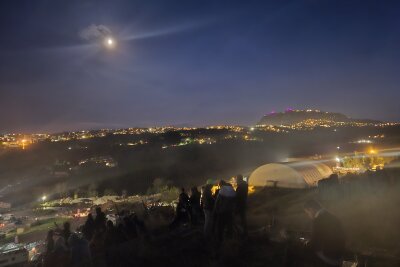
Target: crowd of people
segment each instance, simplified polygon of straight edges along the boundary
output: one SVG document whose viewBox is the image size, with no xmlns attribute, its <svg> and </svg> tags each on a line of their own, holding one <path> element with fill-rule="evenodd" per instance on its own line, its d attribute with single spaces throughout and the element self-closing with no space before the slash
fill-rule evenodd
<svg viewBox="0 0 400 267">
<path fill-rule="evenodd" d="M 202 189 L 202 193 L 199 192 L 196 187 L 192 187 L 190 196 L 186 193 L 184 188 L 182 188 L 176 210 L 176 215 L 174 220 L 170 226 L 174 228 L 181 224 L 189 223 L 196 226 L 202 219 L 204 222 L 204 236 L 208 240 L 215 236 L 217 242 L 222 242 L 224 236 L 228 237 L 232 236 L 233 230 L 233 226 L 235 225 L 241 228 L 241 236 L 246 238 L 247 234 L 246 214 L 248 191 L 248 184 L 244 180 L 242 175 L 236 175 L 236 191 L 231 184 L 221 179 L 217 187 L 212 180 L 208 180 L 206 185 Z M 235 218 L 238 218 L 238 223 L 236 224 Z"/>
<path fill-rule="evenodd" d="M 239 238 L 245 239 L 248 236 L 246 214 L 247 210 L 248 184 L 244 180 L 242 175 L 236 175 L 236 191 L 231 183 L 221 180 L 217 186 L 210 180 L 202 189 L 201 199 L 197 188 L 192 188 L 190 196 L 182 189 L 176 211 L 176 217 L 170 226 L 175 227 L 180 224 L 186 224 L 190 223 L 196 225 L 198 222 L 200 211 L 204 220 L 204 236 L 206 241 L 215 241 L 218 247 L 224 239 L 231 238 L 235 228 Z M 305 266 L 303 265 L 323 267 L 328 266 L 336 267 L 341 266 L 345 250 L 345 246 L 346 240 L 343 228 L 340 220 L 324 208 L 316 200 L 309 200 L 304 205 L 304 211 L 310 219 L 312 224 L 312 230 L 308 238 L 303 238 L 288 247 L 284 266 Z"/>
<path fill-rule="evenodd" d="M 114 266 L 118 260 L 112 252 L 114 248 L 123 243 L 137 238 L 140 236 L 145 236 L 147 231 L 143 222 L 133 213 L 128 213 L 123 211 L 118 214 L 116 222 L 107 219 L 106 215 L 99 206 L 95 211 L 95 217 L 90 212 L 85 222 L 82 226 L 77 229 L 77 232 L 72 232 L 71 227 L 69 222 L 65 222 L 62 227 L 55 224 L 55 230 L 48 231 L 46 242 L 46 251 L 40 262 L 40 266 L 47 267 L 57 266 L 64 267 L 109 266 Z"/>
<path fill-rule="evenodd" d="M 124 266 L 115 264 L 118 262 L 118 253 L 112 253 L 118 250 L 119 245 L 147 235 L 147 230 L 144 223 L 134 213 L 120 212 L 115 221 L 107 220 L 107 216 L 98 206 L 95 211 L 95 215 L 89 214 L 84 224 L 76 232 L 72 232 L 69 222 L 65 222 L 62 227 L 56 225 L 55 230 L 50 230 L 47 235 L 46 242 L 47 248 L 40 265 L 44 267 L 53 266 L 68 267 L 101 266 Z M 197 187 L 192 187 L 188 195 L 183 187 L 179 196 L 174 219 L 170 225 L 170 229 L 174 230 L 183 225 L 202 229 L 205 241 L 216 245 L 217 250 L 226 239 L 232 238 L 233 231 L 240 240 L 247 240 L 248 233 L 246 216 L 247 210 L 248 186 L 242 175 L 237 175 L 235 189 L 232 184 L 222 180 L 216 185 L 213 181 L 209 180 L 199 193 Z M 345 235 L 340 221 L 332 214 L 326 210 L 314 199 L 305 203 L 304 208 L 305 213 L 309 216 L 312 222 L 312 232 L 308 240 L 300 246 L 292 246 L 288 248 L 286 266 L 304 266 L 297 264 L 307 262 L 314 266 L 340 266 L 345 249 Z"/>
</svg>

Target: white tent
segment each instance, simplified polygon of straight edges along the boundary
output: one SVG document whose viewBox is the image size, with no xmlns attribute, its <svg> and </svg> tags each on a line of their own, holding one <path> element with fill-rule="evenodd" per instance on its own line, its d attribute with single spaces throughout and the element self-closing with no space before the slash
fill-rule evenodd
<svg viewBox="0 0 400 267">
<path fill-rule="evenodd" d="M 322 163 L 311 161 L 298 161 L 300 162 L 280 163 L 272 163 L 261 166 L 252 172 L 249 178 L 249 184 L 255 186 L 273 186 L 285 188 L 304 188 L 316 186 L 319 180 L 329 177 L 332 173 L 331 168 Z"/>
</svg>

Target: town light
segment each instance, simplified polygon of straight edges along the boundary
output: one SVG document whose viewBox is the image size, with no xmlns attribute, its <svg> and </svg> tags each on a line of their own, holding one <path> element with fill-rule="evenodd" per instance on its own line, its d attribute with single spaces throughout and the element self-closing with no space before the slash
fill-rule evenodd
<svg viewBox="0 0 400 267">
<path fill-rule="evenodd" d="M 47 198 L 46 194 L 45 196 L 44 194 L 41 198 L 42 201 L 45 201 Z"/>
<path fill-rule="evenodd" d="M 338 157 L 335 158 L 336 162 L 340 162 L 340 158 Z"/>
</svg>

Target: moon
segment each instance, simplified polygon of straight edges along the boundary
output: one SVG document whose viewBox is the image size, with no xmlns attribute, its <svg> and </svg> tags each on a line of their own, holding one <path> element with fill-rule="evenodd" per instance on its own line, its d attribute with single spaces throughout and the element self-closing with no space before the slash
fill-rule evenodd
<svg viewBox="0 0 400 267">
<path fill-rule="evenodd" d="M 109 37 L 105 39 L 105 44 L 107 48 L 114 48 L 115 46 L 115 40 L 111 37 Z"/>
</svg>

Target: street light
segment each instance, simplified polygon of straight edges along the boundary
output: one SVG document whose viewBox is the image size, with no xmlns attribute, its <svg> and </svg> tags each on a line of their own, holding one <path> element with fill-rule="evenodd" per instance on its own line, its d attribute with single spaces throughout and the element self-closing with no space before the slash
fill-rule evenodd
<svg viewBox="0 0 400 267">
<path fill-rule="evenodd" d="M 46 194 L 45 196 L 44 194 L 41 198 L 42 201 L 44 202 L 47 198 Z"/>
</svg>

